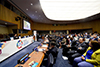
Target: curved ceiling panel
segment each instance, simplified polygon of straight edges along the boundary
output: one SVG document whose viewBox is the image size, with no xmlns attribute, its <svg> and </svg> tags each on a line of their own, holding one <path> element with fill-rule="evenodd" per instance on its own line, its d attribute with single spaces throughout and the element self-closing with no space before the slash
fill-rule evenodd
<svg viewBox="0 0 100 67">
<path fill-rule="evenodd" d="M 77 20 L 83 19 L 99 13 L 100 13 L 100 1 L 98 0 L 40 0 L 41 8 L 42 6 L 43 11 L 47 17 L 48 18 L 52 20 L 55 20 L 60 21 L 58 20 L 62 21 Z"/>
<path fill-rule="evenodd" d="M 7 0 L 15 6 L 25 14 L 29 16 L 27 17 L 30 17 L 33 21 L 41 23 L 58 24 L 63 24 L 76 23 L 89 21 L 100 18 L 100 0 L 39 0 L 41 1 L 37 0 Z"/>
</svg>

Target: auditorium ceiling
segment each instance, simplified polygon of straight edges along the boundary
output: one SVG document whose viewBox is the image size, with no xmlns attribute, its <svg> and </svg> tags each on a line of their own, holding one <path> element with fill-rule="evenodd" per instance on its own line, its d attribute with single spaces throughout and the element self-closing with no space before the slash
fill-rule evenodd
<svg viewBox="0 0 100 67">
<path fill-rule="evenodd" d="M 79 23 L 86 22 L 94 20 L 100 19 L 100 1 L 98 0 L 7 0 L 12 4 L 18 9 L 24 13 L 26 15 L 31 18 L 34 22 L 41 23 L 56 24 L 66 24 Z"/>
</svg>

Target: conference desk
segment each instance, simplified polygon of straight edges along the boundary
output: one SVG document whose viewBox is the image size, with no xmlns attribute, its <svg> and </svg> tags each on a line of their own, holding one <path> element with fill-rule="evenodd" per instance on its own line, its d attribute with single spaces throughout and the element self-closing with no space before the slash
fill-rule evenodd
<svg viewBox="0 0 100 67">
<path fill-rule="evenodd" d="M 23 64 L 17 64 L 15 67 L 21 66 L 26 67 L 32 67 L 28 65 L 30 64 L 29 63 L 32 61 L 34 61 L 38 63 L 39 64 L 35 67 L 40 67 L 41 64 L 44 57 L 45 56 L 43 52 L 39 51 L 40 52 L 33 51 L 29 56 L 30 58 Z M 39 47 L 37 48 L 43 49 L 47 49 L 47 47 Z M 48 44 L 47 45 L 48 47 Z"/>
<path fill-rule="evenodd" d="M 3 48 L 2 49 L 2 54 L 0 54 L 0 62 L 4 61 L 5 60 L 11 56 L 12 56 L 16 53 L 25 48 L 34 42 L 33 37 L 34 36 L 30 36 L 30 37 L 18 39 L 8 41 L 2 42 L 0 43 L 4 44 Z M 11 38 L 13 38 L 12 36 Z"/>
</svg>

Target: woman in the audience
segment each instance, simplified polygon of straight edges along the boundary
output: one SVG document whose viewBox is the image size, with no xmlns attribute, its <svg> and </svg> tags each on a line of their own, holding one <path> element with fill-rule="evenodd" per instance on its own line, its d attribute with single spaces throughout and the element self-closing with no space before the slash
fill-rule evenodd
<svg viewBox="0 0 100 67">
<path fill-rule="evenodd" d="M 100 43 L 99 43 L 96 41 L 91 41 L 89 44 L 89 46 L 86 52 L 80 57 L 75 58 L 73 63 L 73 67 L 78 67 L 76 66 L 81 67 L 100 67 Z"/>
<path fill-rule="evenodd" d="M 66 43 L 66 37 L 64 35 L 62 40 L 64 43 L 65 45 Z"/>
</svg>

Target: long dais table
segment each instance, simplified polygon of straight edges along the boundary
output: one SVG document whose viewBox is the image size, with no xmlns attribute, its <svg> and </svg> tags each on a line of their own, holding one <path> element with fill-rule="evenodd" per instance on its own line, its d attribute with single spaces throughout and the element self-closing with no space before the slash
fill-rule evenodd
<svg viewBox="0 0 100 67">
<path fill-rule="evenodd" d="M 45 55 L 44 54 L 42 51 L 36 52 L 37 51 L 33 51 L 29 56 L 30 58 L 23 64 L 17 64 L 15 67 L 21 66 L 26 67 L 32 67 L 28 65 L 30 64 L 29 63 L 32 61 L 34 61 L 38 63 L 39 64 L 35 67 L 40 67 L 40 66 Z M 38 49 L 47 49 L 47 47 L 38 47 Z M 49 45 L 47 44 L 46 44 L 47 46 Z"/>
</svg>

